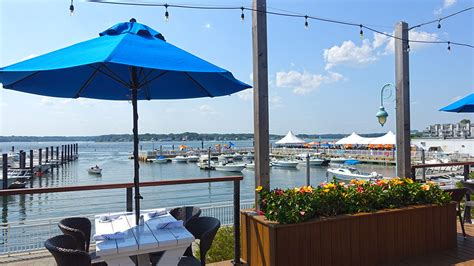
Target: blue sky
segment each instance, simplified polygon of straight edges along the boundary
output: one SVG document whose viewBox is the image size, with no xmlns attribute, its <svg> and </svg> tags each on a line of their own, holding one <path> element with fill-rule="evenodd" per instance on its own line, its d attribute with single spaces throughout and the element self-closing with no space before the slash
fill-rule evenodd
<svg viewBox="0 0 474 266">
<path fill-rule="evenodd" d="M 380 102 L 380 88 L 386 83 L 393 83 L 395 74 L 392 42 L 366 30 L 361 40 L 358 28 L 311 21 L 307 30 L 304 26 L 304 20 L 268 15 L 268 40 L 270 96 L 270 133 L 283 134 L 291 129 L 296 133 L 320 133 L 381 132 L 394 129 L 395 121 L 394 96 L 386 101 L 386 108 L 390 115 L 386 126 L 382 129 L 375 118 Z M 128 21 L 131 17 L 160 31 L 169 42 L 233 72 L 236 77 L 252 85 L 251 14 L 247 11 L 245 22 L 240 22 L 240 11 L 218 11 L 169 9 L 170 21 L 164 22 L 164 8 L 120 6 L 75 1 L 75 15 L 69 16 L 69 0 L 0 0 L 0 67 L 98 36 L 100 32 L 118 22 Z M 131 133 L 131 107 L 130 103 L 81 99 L 75 100 L 50 98 L 1 89 L 0 94 L 0 135 L 92 135 L 114 133 Z M 437 112 L 440 107 L 474 91 L 474 49 L 454 46 L 449 53 L 446 45 L 412 45 L 410 57 L 411 107 L 412 129 L 422 129 L 430 124 L 452 122 L 473 116 Z M 252 90 L 230 96 L 208 99 L 139 102 L 140 133 L 203 132 L 253 132 L 253 115 Z M 289 10 L 297 13 L 361 23 L 391 34 L 397 21 L 403 20 L 412 25 L 439 17 L 474 5 L 474 1 L 448 0 L 338 1 L 275 1 L 267 0 L 270 11 Z M 474 12 L 470 11 L 444 21 L 440 30 L 433 24 L 417 29 L 409 38 L 423 40 L 447 40 L 474 44 Z M 224 1 L 211 0 L 195 1 L 169 1 L 168 3 L 224 5 Z M 252 1 L 225 1 L 225 5 L 250 6 Z"/>
</svg>

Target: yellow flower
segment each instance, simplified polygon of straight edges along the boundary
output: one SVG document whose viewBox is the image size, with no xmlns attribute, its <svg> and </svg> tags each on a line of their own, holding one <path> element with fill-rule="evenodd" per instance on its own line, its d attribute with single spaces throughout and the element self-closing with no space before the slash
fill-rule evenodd
<svg viewBox="0 0 474 266">
<path fill-rule="evenodd" d="M 356 184 L 357 182 L 357 180 L 356 179 L 352 179 L 350 182 L 350 184 Z"/>
<path fill-rule="evenodd" d="M 430 189 L 430 185 L 424 184 L 425 185 L 421 185 L 421 189 L 425 191 L 428 191 Z"/>
<path fill-rule="evenodd" d="M 313 190 L 314 189 L 310 186 L 304 186 L 303 188 L 304 192 L 309 193 L 311 193 Z"/>
<path fill-rule="evenodd" d="M 259 192 L 264 188 L 262 186 L 258 186 L 256 189 L 257 192 Z"/>
<path fill-rule="evenodd" d="M 364 184 L 365 182 L 365 180 L 359 180 L 355 182 L 357 183 L 356 184 L 359 186 Z"/>
<path fill-rule="evenodd" d="M 323 192 L 328 193 L 329 191 L 329 189 L 324 189 Z"/>
<path fill-rule="evenodd" d="M 405 180 L 408 184 L 412 184 L 413 182 L 413 180 L 409 178 L 406 178 Z"/>
<path fill-rule="evenodd" d="M 339 182 L 340 187 L 341 186 L 344 186 L 345 184 L 345 182 Z"/>
<path fill-rule="evenodd" d="M 299 192 L 300 190 L 300 188 L 296 187 L 294 189 L 295 192 Z"/>
<path fill-rule="evenodd" d="M 335 188 L 335 185 L 333 183 L 329 183 L 325 185 L 324 188 L 329 189 Z"/>
</svg>

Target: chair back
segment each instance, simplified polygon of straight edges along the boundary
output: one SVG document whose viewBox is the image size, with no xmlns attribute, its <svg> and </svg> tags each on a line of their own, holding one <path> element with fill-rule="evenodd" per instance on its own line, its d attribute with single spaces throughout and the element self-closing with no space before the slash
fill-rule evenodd
<svg viewBox="0 0 474 266">
<path fill-rule="evenodd" d="M 459 205 L 460 203 L 466 194 L 467 190 L 466 188 L 456 188 L 454 189 L 446 189 L 445 192 L 447 192 L 451 194 L 451 196 L 452 200 L 457 202 Z"/>
<path fill-rule="evenodd" d="M 44 244 L 46 248 L 53 256 L 58 266 L 86 266 L 91 265 L 91 259 L 87 253 L 83 251 L 75 249 L 77 245 L 76 240 L 73 236 L 69 235 L 59 235 L 46 240 Z"/>
<path fill-rule="evenodd" d="M 201 265 L 205 265 L 206 255 L 211 246 L 217 232 L 220 227 L 220 222 L 218 219 L 211 217 L 198 217 L 189 222 L 186 226 L 187 230 L 192 233 L 195 238 L 200 240 L 199 244 L 200 252 Z"/>
<path fill-rule="evenodd" d="M 190 206 L 186 206 L 184 207 L 180 207 L 170 210 L 170 213 L 174 218 L 178 220 L 182 220 L 185 227 L 187 223 L 192 220 L 200 216 L 201 212 L 201 209 L 197 207 Z"/>
<path fill-rule="evenodd" d="M 69 218 L 66 218 L 60 221 L 58 225 L 63 234 L 72 236 L 76 239 L 77 245 L 77 249 L 82 251 L 89 252 L 90 241 L 91 227 L 91 223 L 89 219 L 84 217 L 73 217 Z"/>
<path fill-rule="evenodd" d="M 469 194 L 474 194 L 474 182 L 467 182 L 463 180 L 462 182 L 461 180 L 461 182 L 464 187 L 465 188 L 467 189 Z"/>
</svg>

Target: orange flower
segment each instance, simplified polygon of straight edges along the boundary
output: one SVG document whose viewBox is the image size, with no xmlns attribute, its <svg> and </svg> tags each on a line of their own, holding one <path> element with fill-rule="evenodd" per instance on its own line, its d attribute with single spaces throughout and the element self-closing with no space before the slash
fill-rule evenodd
<svg viewBox="0 0 474 266">
<path fill-rule="evenodd" d="M 422 184 L 420 188 L 425 191 L 428 191 L 430 189 L 430 185 L 426 184 L 423 185 Z"/>
<path fill-rule="evenodd" d="M 350 182 L 350 184 L 356 184 L 357 182 L 357 180 L 356 179 L 352 179 Z"/>
<path fill-rule="evenodd" d="M 329 191 L 329 189 L 324 189 L 323 192 L 328 193 Z"/>
</svg>

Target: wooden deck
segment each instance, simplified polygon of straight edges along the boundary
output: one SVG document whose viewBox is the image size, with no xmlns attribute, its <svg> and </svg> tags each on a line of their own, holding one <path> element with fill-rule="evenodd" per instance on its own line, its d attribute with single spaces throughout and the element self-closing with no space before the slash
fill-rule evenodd
<svg viewBox="0 0 474 266">
<path fill-rule="evenodd" d="M 468 236 L 465 240 L 462 236 L 460 225 L 458 229 L 457 247 L 453 249 L 447 250 L 440 252 L 428 253 L 422 256 L 408 258 L 398 262 L 385 265 L 394 266 L 404 266 L 408 265 L 412 266 L 425 265 L 435 266 L 454 265 L 474 265 L 474 224 L 466 224 L 465 228 Z M 45 251 L 41 251 L 30 254 L 18 254 L 8 257 L 4 256 L 0 257 L 0 264 L 13 265 L 11 266 L 42 265 L 55 265 L 53 258 Z M 223 262 L 207 264 L 214 266 L 230 266 L 232 265 L 230 261 Z"/>
</svg>

